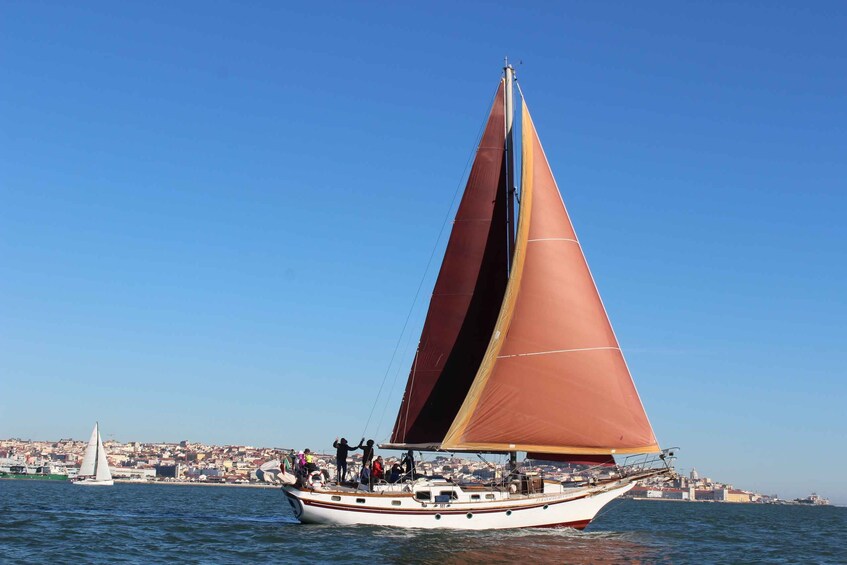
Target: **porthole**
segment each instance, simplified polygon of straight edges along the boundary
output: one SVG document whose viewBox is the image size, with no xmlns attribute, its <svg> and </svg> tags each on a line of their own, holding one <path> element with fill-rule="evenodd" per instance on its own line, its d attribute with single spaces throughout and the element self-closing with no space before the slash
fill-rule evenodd
<svg viewBox="0 0 847 565">
<path fill-rule="evenodd" d="M 392 500 L 392 505 L 395 506 L 399 506 L 401 505 L 401 501 L 397 500 Z"/>
<path fill-rule="evenodd" d="M 435 514 L 435 518 L 436 520 L 440 520 L 441 519 L 441 515 L 439 514 Z"/>
<path fill-rule="evenodd" d="M 335 495 L 331 497 L 332 502 L 333 501 L 341 501 L 341 497 L 339 496 L 335 496 Z"/>
<path fill-rule="evenodd" d="M 469 520 L 470 519 L 473 517 L 473 514 L 471 513 L 467 513 L 466 516 Z"/>
<path fill-rule="evenodd" d="M 506 516 L 511 516 L 512 512 L 511 510 L 507 510 L 506 512 Z"/>
<path fill-rule="evenodd" d="M 544 510 L 548 509 L 549 506 L 545 504 L 543 507 L 543 511 Z"/>
<path fill-rule="evenodd" d="M 356 501 L 356 503 L 363 504 L 367 501 L 363 498 L 357 498 Z"/>
</svg>

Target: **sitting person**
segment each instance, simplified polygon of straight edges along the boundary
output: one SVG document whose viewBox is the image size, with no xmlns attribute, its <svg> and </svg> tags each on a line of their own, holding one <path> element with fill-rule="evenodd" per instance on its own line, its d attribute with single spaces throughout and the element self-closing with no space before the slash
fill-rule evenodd
<svg viewBox="0 0 847 565">
<path fill-rule="evenodd" d="M 358 488 L 360 488 L 366 491 L 370 490 L 370 476 L 371 478 L 370 469 L 366 466 L 364 466 L 361 471 L 359 478 L 359 483 L 360 483 Z"/>
<path fill-rule="evenodd" d="M 312 473 L 318 470 L 318 466 L 317 466 L 315 457 L 310 451 L 307 447 L 304 451 L 306 467 L 306 473 Z"/>
<path fill-rule="evenodd" d="M 384 468 L 383 459 L 380 455 L 373 463 L 371 471 L 371 477 L 374 483 L 384 479 Z"/>
<path fill-rule="evenodd" d="M 399 463 L 394 463 L 391 468 L 388 480 L 389 483 L 398 483 L 402 474 L 402 469 Z"/>
</svg>

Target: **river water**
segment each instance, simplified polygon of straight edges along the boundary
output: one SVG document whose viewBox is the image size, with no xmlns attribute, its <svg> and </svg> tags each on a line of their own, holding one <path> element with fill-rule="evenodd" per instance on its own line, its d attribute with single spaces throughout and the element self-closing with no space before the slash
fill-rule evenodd
<svg viewBox="0 0 847 565">
<path fill-rule="evenodd" d="M 130 484 L 118 484 L 113 487 L 81 487 L 62 482 L 0 480 L 0 562 L 55 563 L 230 563 L 251 562 L 512 563 L 517 561 L 544 563 L 847 563 L 847 508 L 695 503 L 627 500 L 612 502 L 583 533 L 567 529 L 476 532 L 404 530 L 387 528 L 298 525 L 279 489 Z"/>
</svg>

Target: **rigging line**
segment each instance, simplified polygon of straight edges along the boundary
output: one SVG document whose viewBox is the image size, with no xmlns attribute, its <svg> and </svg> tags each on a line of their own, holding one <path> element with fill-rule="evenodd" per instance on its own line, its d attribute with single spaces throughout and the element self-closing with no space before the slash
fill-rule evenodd
<svg viewBox="0 0 847 565">
<path fill-rule="evenodd" d="M 430 256 L 419 284 L 399 337 L 393 351 L 392 355 L 369 414 L 363 433 L 365 435 L 388 376 L 415 306 L 417 302 L 422 287 L 428 273 L 441 239 L 457 197 L 463 184 L 470 165 L 478 150 L 491 105 L 496 95 L 496 90 L 489 102 L 477 134 L 475 142 L 467 160 L 461 176 L 458 182 L 440 229 Z"/>
<path fill-rule="evenodd" d="M 413 388 L 414 384 L 419 356 L 419 346 L 415 354 L 414 361 L 411 373 L 410 379 L 410 387 L 409 385 L 410 392 Z M 408 408 L 409 410 L 408 403 L 404 417 L 403 430 L 403 441 L 405 441 L 407 427 L 408 425 Z"/>
<path fill-rule="evenodd" d="M 391 385 L 385 399 L 382 412 L 376 426 L 376 429 L 374 435 L 379 438 L 379 432 L 384 421 L 385 415 L 390 402 L 391 396 L 393 395 L 398 375 L 399 375 L 402 365 L 398 363 Z M 406 338 L 406 342 L 400 358 L 402 359 L 406 357 L 412 339 L 412 335 L 410 332 Z M 414 358 L 415 366 L 417 363 L 417 350 Z"/>
</svg>

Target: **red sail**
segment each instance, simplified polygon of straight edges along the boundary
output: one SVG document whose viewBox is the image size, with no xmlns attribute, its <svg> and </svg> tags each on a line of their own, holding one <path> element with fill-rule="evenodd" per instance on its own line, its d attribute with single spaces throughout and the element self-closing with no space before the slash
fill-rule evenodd
<svg viewBox="0 0 847 565">
<path fill-rule="evenodd" d="M 523 451 L 540 453 L 591 454 L 658 452 L 658 446 L 601 301 L 525 104 L 523 112 L 523 185 L 514 264 L 501 311 L 486 354 L 465 401 L 442 444 L 445 449 Z"/>
<path fill-rule="evenodd" d="M 441 268 L 431 299 L 420 342 L 391 438 L 392 444 L 440 444 L 464 399 L 485 353 L 500 309 L 507 282 L 507 228 L 506 221 L 504 86 L 501 80 L 454 223 Z"/>
</svg>

